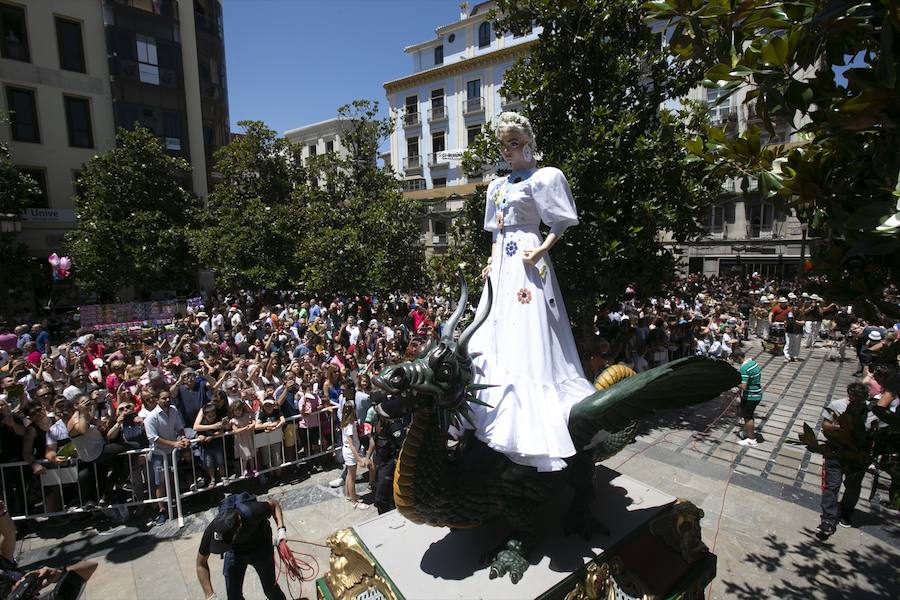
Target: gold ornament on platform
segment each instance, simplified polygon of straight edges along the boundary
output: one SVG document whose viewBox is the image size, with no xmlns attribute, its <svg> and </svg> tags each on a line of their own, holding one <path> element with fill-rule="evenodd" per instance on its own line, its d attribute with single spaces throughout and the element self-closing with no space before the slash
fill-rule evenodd
<svg viewBox="0 0 900 600">
<path fill-rule="evenodd" d="M 326 543 L 331 549 L 329 564 L 329 570 L 324 579 L 334 598 L 355 598 L 368 592 L 367 596 L 377 598 L 379 593 L 388 600 L 397 600 L 397 596 L 386 580 L 378 574 L 375 563 L 371 558 L 352 530 L 348 528 L 337 531 L 328 538 Z"/>
<path fill-rule="evenodd" d="M 702 540 L 701 535 L 700 520 L 704 517 L 704 512 L 691 502 L 680 498 L 675 501 L 671 511 L 652 520 L 649 525 L 650 532 L 659 538 L 675 551 L 679 552 L 684 560 L 690 564 L 705 556 L 710 551 Z"/>
</svg>

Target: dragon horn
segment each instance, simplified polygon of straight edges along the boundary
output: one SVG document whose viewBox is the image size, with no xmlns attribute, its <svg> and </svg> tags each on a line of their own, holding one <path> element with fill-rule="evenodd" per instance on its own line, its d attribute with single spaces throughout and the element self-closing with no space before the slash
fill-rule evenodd
<svg viewBox="0 0 900 600">
<path fill-rule="evenodd" d="M 452 339 L 453 334 L 465 310 L 468 297 L 468 289 L 466 280 L 462 268 L 458 267 L 457 272 L 459 276 L 461 284 L 461 292 L 457 308 L 451 316 L 448 321 L 445 329 L 446 335 Z"/>
<path fill-rule="evenodd" d="M 480 317 L 476 316 L 476 320 L 467 327 L 458 340 L 457 351 L 463 356 L 467 358 L 468 354 L 467 344 L 477 329 L 486 321 L 492 307 L 493 291 L 491 281 L 489 278 L 487 281 L 487 308 Z"/>
</svg>

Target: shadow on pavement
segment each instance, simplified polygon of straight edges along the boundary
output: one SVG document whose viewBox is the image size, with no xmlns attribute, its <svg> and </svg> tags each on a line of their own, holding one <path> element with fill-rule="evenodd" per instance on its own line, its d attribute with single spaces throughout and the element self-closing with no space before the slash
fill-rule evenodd
<svg viewBox="0 0 900 600">
<path fill-rule="evenodd" d="M 838 550 L 830 540 L 819 541 L 811 529 L 805 528 L 798 532 L 800 539 L 789 542 L 771 534 L 762 538 L 768 548 L 762 551 L 748 553 L 744 559 L 749 565 L 757 567 L 765 573 L 760 584 L 722 580 L 725 590 L 725 597 L 743 600 L 756 600 L 760 598 L 772 598 L 806 600 L 810 598 L 859 599 L 895 597 L 900 587 L 900 572 L 896 567 L 900 554 L 881 545 L 849 550 Z M 834 536 L 852 535 L 854 530 L 839 530 Z"/>
</svg>

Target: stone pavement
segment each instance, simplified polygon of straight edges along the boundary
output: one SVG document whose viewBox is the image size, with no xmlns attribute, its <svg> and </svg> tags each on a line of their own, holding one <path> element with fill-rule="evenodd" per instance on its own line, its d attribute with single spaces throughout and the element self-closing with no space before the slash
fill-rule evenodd
<svg viewBox="0 0 900 600">
<path fill-rule="evenodd" d="M 823 349 L 801 350 L 801 362 L 785 363 L 782 357 L 762 353 L 757 341 L 748 346 L 763 368 L 764 398 L 758 412 L 762 441 L 758 448 L 744 448 L 736 444 L 737 404 L 729 394 L 701 406 L 661 415 L 646 423 L 637 442 L 604 464 L 675 496 L 687 498 L 704 510 L 703 539 L 719 557 L 718 574 L 708 598 L 756 599 L 761 598 L 896 598 L 900 580 L 896 566 L 900 560 L 900 515 L 867 500 L 872 477 L 866 478 L 853 529 L 841 529 L 825 543 L 814 538 L 819 518 L 820 458 L 788 443 L 806 422 L 818 430 L 822 408 L 832 397 L 842 397 L 857 363 L 826 362 Z M 60 564 L 90 557 L 101 564 L 88 586 L 86 598 L 159 600 L 203 598 L 193 568 L 200 535 L 214 513 L 213 509 L 192 514 L 181 531 L 171 522 L 148 531 L 130 526 L 87 528 L 84 523 L 73 523 L 67 528 L 42 526 L 38 533 L 26 536 L 16 548 L 24 564 Z M 272 489 L 273 496 L 283 502 L 290 538 L 322 544 L 331 532 L 375 516 L 375 510 L 356 510 L 326 483 L 337 471 L 318 473 L 300 482 Z M 322 572 L 327 568 L 328 551 L 318 546 L 293 544 L 315 557 Z M 257 578 L 250 572 L 244 585 L 247 600 L 263 598 Z M 225 598 L 219 558 L 211 557 L 214 586 Z M 314 598 L 312 584 L 304 584 L 303 595 Z M 300 597 L 295 583 L 292 596 Z"/>
</svg>

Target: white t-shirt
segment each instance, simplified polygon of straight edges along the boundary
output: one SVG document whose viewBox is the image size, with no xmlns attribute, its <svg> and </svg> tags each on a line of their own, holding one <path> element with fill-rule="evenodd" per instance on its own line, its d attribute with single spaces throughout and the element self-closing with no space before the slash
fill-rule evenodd
<svg viewBox="0 0 900 600">
<path fill-rule="evenodd" d="M 350 447 L 350 442 L 351 436 L 356 437 L 356 422 L 354 421 L 341 429 L 342 440 L 343 446 Z M 358 439 L 357 442 L 358 445 Z"/>
<path fill-rule="evenodd" d="M 215 331 L 220 332 L 224 331 L 224 317 L 220 313 L 216 313 L 212 318 L 212 329 Z"/>
<path fill-rule="evenodd" d="M 242 321 L 241 313 L 236 311 L 232 316 L 231 319 L 231 324 L 233 328 L 238 327 L 241 325 Z"/>
</svg>

